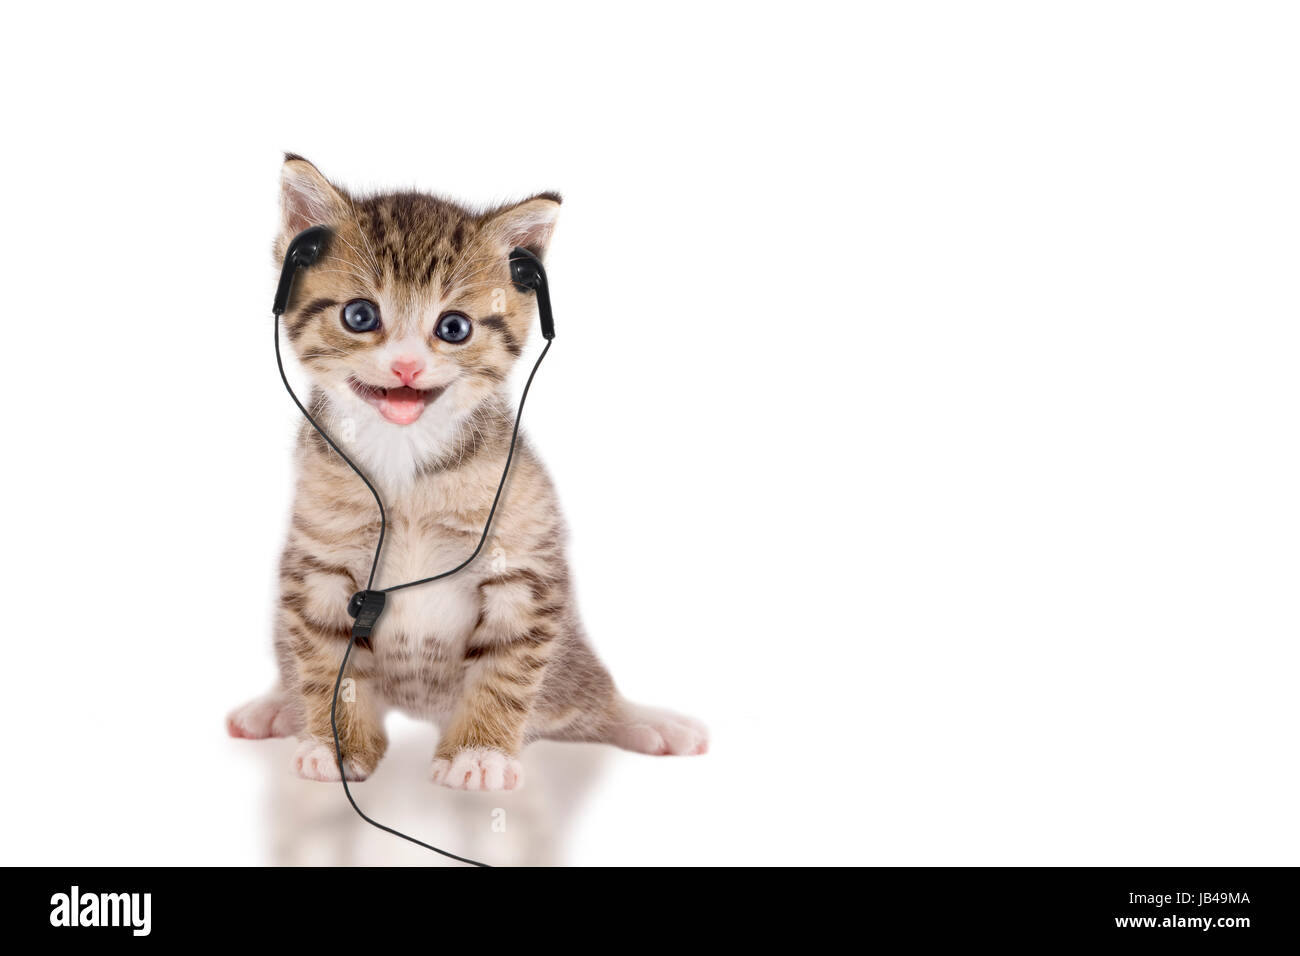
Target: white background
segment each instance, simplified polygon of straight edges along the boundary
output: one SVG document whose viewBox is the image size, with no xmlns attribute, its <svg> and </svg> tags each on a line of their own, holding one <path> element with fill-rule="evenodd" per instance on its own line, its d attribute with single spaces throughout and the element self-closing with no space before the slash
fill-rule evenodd
<svg viewBox="0 0 1300 956">
<path fill-rule="evenodd" d="M 352 190 L 414 186 L 481 203 L 559 188 L 566 197 L 549 264 L 559 336 L 531 398 L 525 423 L 555 475 L 572 529 L 578 592 L 594 642 L 629 696 L 697 714 L 714 730 L 708 756 L 673 760 L 549 744 L 525 752 L 530 784 L 516 796 L 455 796 L 425 780 L 433 730 L 394 720 L 394 754 L 357 795 L 381 820 L 499 863 L 1294 864 L 1300 861 L 1296 750 L 1300 548 L 1296 267 L 1300 241 L 1297 24 L 1286 5 L 1177 3 L 981 4 L 340 4 L 282 5 L 17 7 L 5 13 L 3 79 L 5 617 L 3 862 L 54 864 L 426 861 L 377 831 L 354 830 L 340 791 L 291 776 L 288 744 L 227 740 L 224 712 L 270 686 L 274 570 L 287 515 L 295 413 L 274 374 L 269 314 L 280 151 L 299 151 Z M 509 844 L 487 830 L 493 807 L 517 808 Z"/>
</svg>

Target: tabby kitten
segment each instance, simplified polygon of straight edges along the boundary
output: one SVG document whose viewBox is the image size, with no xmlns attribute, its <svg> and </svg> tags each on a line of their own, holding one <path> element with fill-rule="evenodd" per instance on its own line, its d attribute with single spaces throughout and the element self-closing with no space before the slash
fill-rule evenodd
<svg viewBox="0 0 1300 956">
<path fill-rule="evenodd" d="M 473 551 L 488 513 L 506 456 L 515 410 L 504 384 L 535 322 L 533 299 L 509 282 L 508 251 L 517 245 L 543 255 L 559 209 L 559 197 L 549 193 L 481 213 L 412 191 L 356 199 L 326 180 L 310 162 L 289 154 L 282 170 L 282 225 L 275 247 L 277 266 L 292 236 L 310 225 L 329 225 L 334 234 L 320 262 L 299 275 L 283 329 L 314 385 L 309 408 L 380 490 L 388 509 L 388 537 L 375 581 L 378 587 L 428 576 L 456 565 Z M 431 776 L 446 787 L 471 790 L 513 789 L 523 781 L 519 753 L 534 738 L 605 742 L 650 754 L 699 754 L 707 749 L 707 731 L 693 719 L 633 704 L 622 698 L 583 635 L 573 598 L 557 496 L 539 459 L 522 436 L 489 540 L 472 565 L 448 579 L 392 593 L 372 639 L 354 649 L 337 713 L 347 779 L 363 780 L 373 771 L 387 748 L 383 717 L 391 706 L 433 721 L 442 729 Z M 291 525 L 281 564 L 275 643 L 281 683 L 273 692 L 234 711 L 227 720 L 230 735 L 244 738 L 300 737 L 293 765 L 302 777 L 330 782 L 339 778 L 329 719 L 334 681 L 350 632 L 348 597 L 364 586 L 380 524 L 371 496 L 342 460 L 304 422 L 297 439 L 298 477 Z"/>
</svg>

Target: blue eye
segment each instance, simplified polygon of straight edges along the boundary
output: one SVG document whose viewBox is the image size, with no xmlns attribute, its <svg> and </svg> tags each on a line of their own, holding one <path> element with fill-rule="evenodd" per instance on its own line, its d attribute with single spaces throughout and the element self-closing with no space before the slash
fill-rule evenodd
<svg viewBox="0 0 1300 956">
<path fill-rule="evenodd" d="M 378 306 L 369 300 L 358 299 L 348 302 L 344 307 L 342 313 L 342 321 L 349 330 L 360 333 L 374 331 L 380 327 L 380 320 Z"/>
<path fill-rule="evenodd" d="M 470 320 L 461 313 L 452 312 L 442 316 L 439 320 L 435 330 L 437 337 L 447 342 L 456 343 L 465 341 L 470 335 L 472 328 Z"/>
</svg>

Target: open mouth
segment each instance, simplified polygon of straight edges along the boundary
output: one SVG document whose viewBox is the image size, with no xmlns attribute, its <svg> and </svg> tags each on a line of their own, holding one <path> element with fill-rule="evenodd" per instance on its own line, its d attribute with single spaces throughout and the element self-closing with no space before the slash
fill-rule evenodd
<svg viewBox="0 0 1300 956">
<path fill-rule="evenodd" d="M 387 388 L 367 385 L 354 379 L 349 379 L 349 384 L 355 393 L 378 410 L 385 420 L 400 425 L 408 425 L 416 421 L 428 405 L 437 399 L 445 390 L 446 385 L 423 390 L 403 386 Z"/>
</svg>

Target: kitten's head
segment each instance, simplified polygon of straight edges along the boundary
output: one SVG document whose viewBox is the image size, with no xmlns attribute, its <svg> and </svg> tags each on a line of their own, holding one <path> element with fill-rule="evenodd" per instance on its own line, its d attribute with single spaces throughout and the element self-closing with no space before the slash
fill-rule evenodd
<svg viewBox="0 0 1300 956">
<path fill-rule="evenodd" d="M 283 324 L 292 346 L 336 419 L 350 420 L 379 440 L 412 441 L 418 433 L 446 437 L 497 391 L 525 344 L 534 312 L 532 294 L 518 291 L 510 280 L 508 254 L 517 245 L 543 256 L 559 207 L 559 196 L 549 193 L 480 213 L 428 195 L 408 191 L 355 199 L 327 181 L 310 162 L 289 154 L 282 170 L 282 224 L 275 251 L 278 264 L 293 236 L 310 225 L 328 225 L 333 233 L 316 265 L 298 274 Z"/>
</svg>

